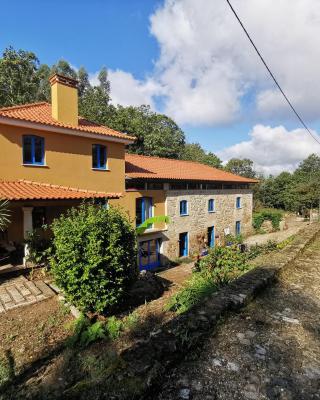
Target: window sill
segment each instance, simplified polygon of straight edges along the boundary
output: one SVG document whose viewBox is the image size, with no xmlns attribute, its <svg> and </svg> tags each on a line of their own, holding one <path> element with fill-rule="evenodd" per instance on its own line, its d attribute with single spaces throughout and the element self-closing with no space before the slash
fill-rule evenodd
<svg viewBox="0 0 320 400">
<path fill-rule="evenodd" d="M 217 212 L 215 210 L 213 211 L 208 211 L 209 214 L 213 214 Z"/>
<path fill-rule="evenodd" d="M 181 217 L 189 216 L 189 214 L 180 214 Z"/>
<path fill-rule="evenodd" d="M 110 169 L 106 168 L 92 168 L 92 171 L 99 171 L 106 172 L 110 172 Z"/>
<path fill-rule="evenodd" d="M 238 210 L 242 209 L 242 207 L 236 207 L 237 211 Z"/>
<path fill-rule="evenodd" d="M 35 168 L 33 167 L 45 168 L 49 168 L 48 165 L 44 164 L 22 164 L 22 166 L 27 167 L 31 167 Z"/>
</svg>

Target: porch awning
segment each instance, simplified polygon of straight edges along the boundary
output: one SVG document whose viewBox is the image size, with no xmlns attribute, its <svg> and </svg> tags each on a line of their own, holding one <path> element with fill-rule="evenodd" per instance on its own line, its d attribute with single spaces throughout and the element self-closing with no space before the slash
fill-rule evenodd
<svg viewBox="0 0 320 400">
<path fill-rule="evenodd" d="M 107 198 L 118 198 L 123 195 L 120 193 L 110 193 L 69 187 L 45 183 L 41 183 L 27 180 L 18 180 L 16 181 L 0 181 L 0 199 L 5 199 L 13 201 L 24 200 L 45 200 L 78 199 Z"/>
</svg>

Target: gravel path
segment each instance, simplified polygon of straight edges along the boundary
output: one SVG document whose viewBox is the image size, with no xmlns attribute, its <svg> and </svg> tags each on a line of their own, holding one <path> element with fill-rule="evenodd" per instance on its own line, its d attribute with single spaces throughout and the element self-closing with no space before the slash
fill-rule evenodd
<svg viewBox="0 0 320 400">
<path fill-rule="evenodd" d="M 259 234 L 251 236 L 245 239 L 244 243 L 250 246 L 257 244 L 264 244 L 271 240 L 271 241 L 275 241 L 278 243 L 285 240 L 289 237 L 298 233 L 301 229 L 306 227 L 310 223 L 308 222 L 297 220 L 296 216 L 289 216 L 286 220 L 286 222 L 288 229 L 280 231 L 273 232 L 271 233 Z"/>
<path fill-rule="evenodd" d="M 211 336 L 202 348 L 188 354 L 186 359 L 175 369 L 168 372 L 163 384 L 148 398 L 155 400 L 191 399 L 198 400 L 262 400 L 266 399 L 283 400 L 303 400 L 320 399 L 320 236 L 293 264 L 281 273 L 278 283 L 271 287 L 241 312 L 226 319 Z"/>
</svg>

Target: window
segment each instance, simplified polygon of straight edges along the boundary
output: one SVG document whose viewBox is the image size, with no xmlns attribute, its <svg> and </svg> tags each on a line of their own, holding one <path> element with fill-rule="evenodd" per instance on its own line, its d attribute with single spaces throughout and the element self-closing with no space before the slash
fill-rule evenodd
<svg viewBox="0 0 320 400">
<path fill-rule="evenodd" d="M 148 182 L 147 185 L 147 189 L 150 190 L 163 190 L 163 183 L 155 182 Z"/>
<path fill-rule="evenodd" d="M 241 197 L 237 197 L 236 200 L 236 208 L 241 208 Z"/>
<path fill-rule="evenodd" d="M 31 135 L 27 135 L 29 136 L 23 136 L 23 164 L 30 165 L 44 165 L 44 138 L 42 137 Z"/>
<path fill-rule="evenodd" d="M 175 182 L 177 183 L 171 183 L 170 186 L 170 190 L 187 190 L 188 188 L 187 183 Z"/>
<path fill-rule="evenodd" d="M 130 180 L 126 180 L 126 190 L 137 191 L 141 190 L 145 190 L 145 183 L 142 181 Z"/>
<path fill-rule="evenodd" d="M 235 232 L 236 236 L 240 235 L 241 233 L 241 223 L 240 221 L 236 221 Z"/>
<path fill-rule="evenodd" d="M 188 215 L 188 204 L 186 200 L 182 200 L 181 202 L 180 200 L 180 214 L 181 216 Z"/>
<path fill-rule="evenodd" d="M 140 198 L 136 199 L 136 225 L 138 226 L 140 225 L 148 219 L 152 217 L 152 198 L 146 197 L 142 197 L 144 198 Z M 151 229 L 151 225 L 147 227 Z"/>
<path fill-rule="evenodd" d="M 107 157 L 106 150 L 106 146 L 101 145 L 97 144 L 93 144 L 95 145 L 92 145 L 92 168 L 95 169 L 105 170 L 106 168 Z"/>
<path fill-rule="evenodd" d="M 214 199 L 209 199 L 208 204 L 208 212 L 214 212 L 215 210 L 215 203 Z"/>
<path fill-rule="evenodd" d="M 190 182 L 192 183 L 188 183 L 188 190 L 197 190 L 201 189 L 201 185 L 200 183 Z"/>
</svg>

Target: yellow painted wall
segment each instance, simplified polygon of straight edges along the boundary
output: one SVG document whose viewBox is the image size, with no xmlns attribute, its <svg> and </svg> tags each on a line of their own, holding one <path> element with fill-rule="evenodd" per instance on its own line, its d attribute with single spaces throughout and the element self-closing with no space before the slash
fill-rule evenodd
<svg viewBox="0 0 320 400">
<path fill-rule="evenodd" d="M 52 114 L 55 119 L 59 121 L 67 124 L 76 125 L 78 124 L 78 93 L 77 88 L 73 88 L 56 82 L 51 86 Z"/>
<path fill-rule="evenodd" d="M 0 179 L 11 180 L 24 179 L 85 189 L 112 192 L 125 192 L 125 167 L 124 156 L 125 148 L 124 144 L 62 134 L 27 129 L 0 124 Z M 32 134 L 41 136 L 45 138 L 45 162 L 46 166 L 24 166 L 22 158 L 22 136 L 25 134 Z M 98 171 L 92 170 L 92 144 L 101 144 L 107 146 L 108 164 L 109 171 Z"/>
<path fill-rule="evenodd" d="M 161 190 L 145 190 L 141 191 L 127 191 L 124 197 L 120 199 L 110 200 L 110 205 L 117 205 L 123 208 L 128 214 L 130 219 L 135 226 L 136 212 L 136 199 L 142 197 L 152 197 L 153 203 L 154 216 L 160 216 L 165 215 L 165 191 Z M 154 228 L 159 229 L 165 229 L 165 223 L 161 223 L 159 224 L 155 224 Z"/>
</svg>

